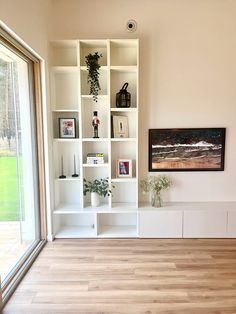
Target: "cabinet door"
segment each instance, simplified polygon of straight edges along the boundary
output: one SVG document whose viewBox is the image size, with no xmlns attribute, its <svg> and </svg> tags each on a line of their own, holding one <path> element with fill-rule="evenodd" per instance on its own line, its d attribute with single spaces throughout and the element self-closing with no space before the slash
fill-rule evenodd
<svg viewBox="0 0 236 314">
<path fill-rule="evenodd" d="M 182 238 L 182 211 L 160 211 L 156 210 L 140 211 L 139 216 L 139 236 L 142 238 Z"/>
<path fill-rule="evenodd" d="M 236 211 L 228 211 L 228 219 L 227 232 L 227 236 L 231 238 L 236 238 Z"/>
<path fill-rule="evenodd" d="M 190 210 L 188 211 L 184 211 L 184 215 L 183 236 L 185 238 L 221 238 L 226 237 L 227 219 L 227 211 L 211 210 Z"/>
</svg>

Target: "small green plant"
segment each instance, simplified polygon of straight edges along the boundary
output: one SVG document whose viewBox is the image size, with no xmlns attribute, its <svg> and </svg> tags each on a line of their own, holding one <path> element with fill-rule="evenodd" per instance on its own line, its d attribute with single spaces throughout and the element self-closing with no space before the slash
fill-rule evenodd
<svg viewBox="0 0 236 314">
<path fill-rule="evenodd" d="M 151 176 L 147 178 L 140 181 L 140 186 L 142 190 L 144 193 L 151 192 L 151 202 L 152 206 L 157 207 L 159 206 L 160 207 L 162 206 L 161 191 L 161 190 L 168 189 L 172 184 L 172 180 L 171 182 L 170 178 L 165 175 L 162 175 L 158 176 Z"/>
<path fill-rule="evenodd" d="M 93 181 L 86 181 L 88 180 L 84 179 L 84 185 L 83 194 L 86 195 L 87 193 L 91 193 L 94 192 L 99 194 L 99 195 L 104 197 L 109 196 L 113 193 L 112 192 L 110 188 L 109 182 L 107 178 L 103 179 L 96 179 Z"/>
<path fill-rule="evenodd" d="M 96 103 L 98 98 L 98 93 L 101 89 L 99 81 L 99 74 L 100 76 L 99 69 L 100 68 L 99 61 L 100 57 L 102 57 L 102 54 L 100 54 L 97 52 L 93 53 L 95 54 L 91 54 L 91 53 L 86 56 L 85 57 L 85 61 L 87 68 L 88 72 L 88 76 L 87 81 L 89 85 L 90 83 L 90 95 L 93 95 L 93 99 Z"/>
</svg>

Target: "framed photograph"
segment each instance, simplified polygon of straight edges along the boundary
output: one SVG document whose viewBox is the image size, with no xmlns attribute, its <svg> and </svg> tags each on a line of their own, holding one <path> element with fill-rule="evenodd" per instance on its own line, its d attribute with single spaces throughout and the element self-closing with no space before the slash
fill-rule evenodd
<svg viewBox="0 0 236 314">
<path fill-rule="evenodd" d="M 225 139 L 226 128 L 186 128 L 184 129 L 149 129 L 149 172 L 162 171 L 224 171 Z"/>
<path fill-rule="evenodd" d="M 62 138 L 75 138 L 76 136 L 76 126 L 75 128 L 76 123 L 76 119 L 74 118 L 59 118 L 59 137 Z"/>
<path fill-rule="evenodd" d="M 117 160 L 117 177 L 132 177 L 132 160 L 128 159 L 121 159 Z"/>
<path fill-rule="evenodd" d="M 115 138 L 126 138 L 129 136 L 128 127 L 128 117 L 124 116 L 112 116 L 112 136 Z"/>
</svg>

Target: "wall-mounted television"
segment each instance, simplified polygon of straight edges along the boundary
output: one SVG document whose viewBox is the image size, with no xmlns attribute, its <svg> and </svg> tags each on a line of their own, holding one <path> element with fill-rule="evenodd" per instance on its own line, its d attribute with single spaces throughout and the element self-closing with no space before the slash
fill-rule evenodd
<svg viewBox="0 0 236 314">
<path fill-rule="evenodd" d="M 226 128 L 182 128 L 176 129 L 149 129 L 149 172 L 164 171 L 224 171 L 225 140 Z"/>
</svg>

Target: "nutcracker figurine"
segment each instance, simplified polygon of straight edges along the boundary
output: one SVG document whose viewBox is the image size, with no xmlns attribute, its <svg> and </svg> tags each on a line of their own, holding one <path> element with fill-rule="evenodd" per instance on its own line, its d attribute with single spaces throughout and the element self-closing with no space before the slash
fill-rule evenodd
<svg viewBox="0 0 236 314">
<path fill-rule="evenodd" d="M 99 138 L 98 133 L 98 126 L 100 123 L 100 121 L 97 115 L 97 111 L 95 111 L 94 110 L 93 115 L 92 125 L 94 129 L 94 134 L 93 138 Z"/>
</svg>

